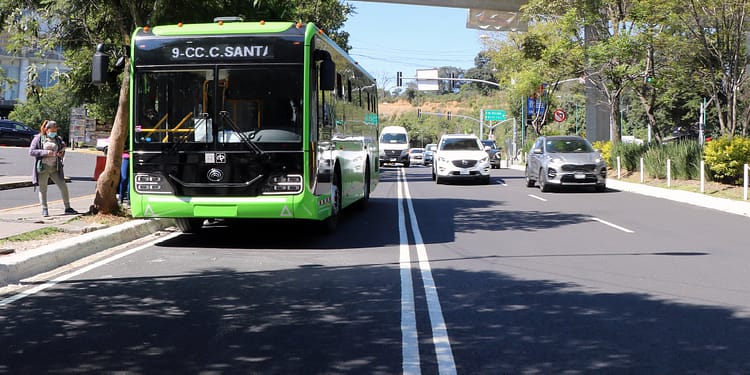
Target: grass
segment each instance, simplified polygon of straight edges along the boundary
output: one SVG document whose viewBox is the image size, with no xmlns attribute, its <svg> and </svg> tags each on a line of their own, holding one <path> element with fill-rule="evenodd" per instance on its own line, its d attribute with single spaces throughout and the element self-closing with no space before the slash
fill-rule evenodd
<svg viewBox="0 0 750 375">
<path fill-rule="evenodd" d="M 21 242 L 33 240 L 37 239 L 41 237 L 56 233 L 61 232 L 59 229 L 51 227 L 46 227 L 40 229 L 8 237 L 3 239 L 3 241 L 12 242 Z"/>
</svg>

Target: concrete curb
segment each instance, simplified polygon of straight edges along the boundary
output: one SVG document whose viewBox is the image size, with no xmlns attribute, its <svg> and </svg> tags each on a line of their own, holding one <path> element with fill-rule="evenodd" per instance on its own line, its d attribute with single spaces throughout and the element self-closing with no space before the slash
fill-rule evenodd
<svg viewBox="0 0 750 375">
<path fill-rule="evenodd" d="M 138 219 L 104 229 L 69 238 L 54 244 L 43 246 L 37 249 L 4 257 L 0 261 L 0 287 L 19 282 L 25 278 L 49 271 L 100 251 L 114 247 L 143 237 L 173 225 L 174 221 L 170 219 Z"/>
</svg>

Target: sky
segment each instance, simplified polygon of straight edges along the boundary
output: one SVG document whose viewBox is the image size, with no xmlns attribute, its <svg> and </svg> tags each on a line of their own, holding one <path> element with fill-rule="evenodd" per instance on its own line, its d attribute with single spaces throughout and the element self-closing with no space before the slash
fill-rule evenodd
<svg viewBox="0 0 750 375">
<path fill-rule="evenodd" d="M 381 84 L 386 83 L 386 88 L 391 89 L 395 84 L 396 72 L 401 71 L 404 77 L 415 77 L 417 69 L 428 69 L 446 66 L 453 66 L 464 69 L 474 68 L 474 59 L 482 49 L 481 30 L 465 28 L 468 10 L 464 8 L 446 8 L 426 6 L 394 4 L 360 1 L 346 1 L 355 7 L 356 14 L 351 14 L 342 29 L 350 34 L 349 43 L 352 47 L 349 53 L 362 67 L 373 75 Z"/>
</svg>

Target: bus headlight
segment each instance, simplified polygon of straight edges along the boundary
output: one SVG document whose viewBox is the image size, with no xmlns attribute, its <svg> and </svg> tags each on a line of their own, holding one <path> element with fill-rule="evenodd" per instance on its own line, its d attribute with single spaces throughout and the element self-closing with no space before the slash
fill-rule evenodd
<svg viewBox="0 0 750 375">
<path fill-rule="evenodd" d="M 278 194 L 291 194 L 300 193 L 302 190 L 302 182 L 303 180 L 301 175 L 274 175 L 268 179 L 263 188 L 263 194 L 267 195 Z"/>
<path fill-rule="evenodd" d="M 137 173 L 134 178 L 134 186 L 136 192 L 144 194 L 172 194 L 173 192 L 171 186 L 161 174 L 151 173 Z"/>
</svg>

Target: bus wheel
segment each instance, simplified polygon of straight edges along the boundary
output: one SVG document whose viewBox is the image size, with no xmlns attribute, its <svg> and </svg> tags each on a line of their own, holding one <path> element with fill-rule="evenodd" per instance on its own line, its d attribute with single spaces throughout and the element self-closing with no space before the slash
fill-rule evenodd
<svg viewBox="0 0 750 375">
<path fill-rule="evenodd" d="M 333 180 L 331 188 L 331 215 L 323 221 L 323 230 L 326 234 L 330 234 L 336 231 L 342 204 L 342 199 L 341 180 L 340 173 L 336 171 L 333 176 Z"/>
<path fill-rule="evenodd" d="M 184 233 L 196 233 L 201 230 L 204 220 L 203 218 L 176 218 L 175 221 L 177 227 Z"/>
<path fill-rule="evenodd" d="M 370 185 L 371 181 L 370 174 L 369 161 L 367 166 L 366 166 L 364 178 L 363 197 L 357 201 L 356 206 L 357 209 L 362 210 L 366 209 L 366 207 L 369 201 L 371 191 L 370 190 Z"/>
</svg>

